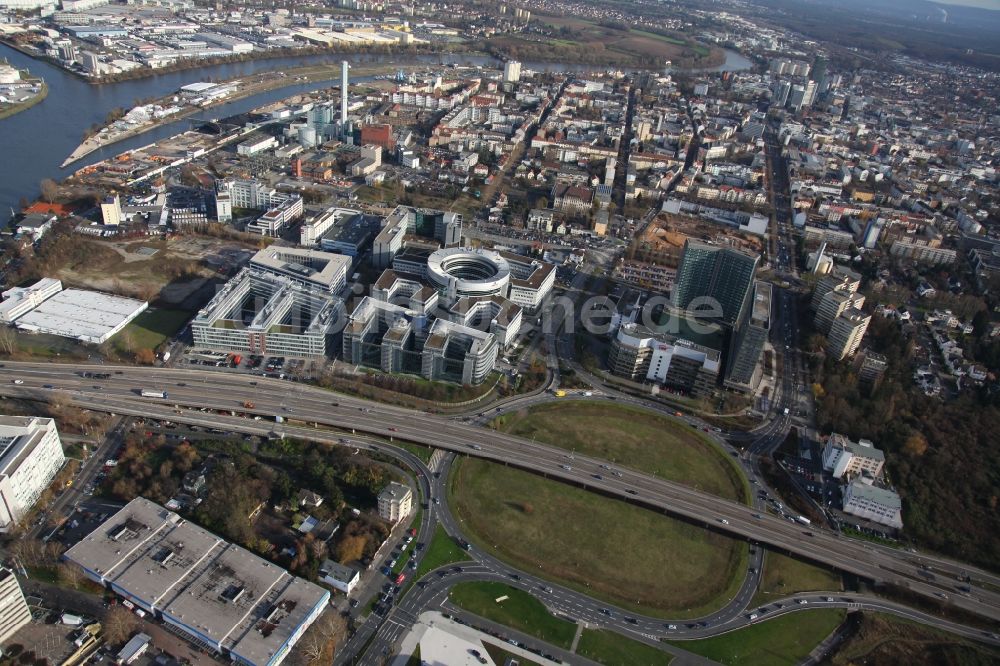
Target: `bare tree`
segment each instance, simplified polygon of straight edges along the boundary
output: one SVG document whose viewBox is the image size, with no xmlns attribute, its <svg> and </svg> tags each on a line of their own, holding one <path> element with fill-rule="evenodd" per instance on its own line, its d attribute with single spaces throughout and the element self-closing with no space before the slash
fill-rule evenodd
<svg viewBox="0 0 1000 666">
<path fill-rule="evenodd" d="M 297 645 L 297 650 L 300 658 L 295 661 L 310 666 L 317 666 L 321 663 L 328 663 L 336 647 L 341 644 L 347 632 L 346 620 L 340 615 L 331 611 L 326 611 L 309 628 Z"/>
<path fill-rule="evenodd" d="M 59 567 L 58 575 L 60 580 L 66 587 L 77 588 L 83 578 L 81 570 L 76 565 L 69 562 L 63 562 Z"/>
<path fill-rule="evenodd" d="M 114 606 L 107 613 L 104 620 L 103 627 L 105 640 L 111 645 L 118 645 L 123 643 L 130 638 L 134 631 L 138 628 L 139 622 L 138 618 L 127 609 L 122 606 Z"/>
<path fill-rule="evenodd" d="M 0 351 L 8 355 L 12 355 L 18 350 L 18 343 L 16 334 L 12 327 L 4 326 L 0 328 Z"/>
<path fill-rule="evenodd" d="M 46 178 L 40 182 L 40 189 L 42 197 L 46 202 L 51 203 L 55 201 L 58 198 L 60 191 L 58 184 L 54 180 Z"/>
</svg>

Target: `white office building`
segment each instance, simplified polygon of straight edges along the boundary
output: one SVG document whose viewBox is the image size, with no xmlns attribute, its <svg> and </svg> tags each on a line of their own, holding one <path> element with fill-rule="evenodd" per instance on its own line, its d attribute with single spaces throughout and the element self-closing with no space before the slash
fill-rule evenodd
<svg viewBox="0 0 1000 666">
<path fill-rule="evenodd" d="M 10 324 L 20 317 L 31 311 L 50 297 L 62 291 L 62 284 L 60 280 L 52 278 L 43 278 L 28 287 L 14 287 L 3 292 L 3 301 L 0 305 L 0 321 Z"/>
<path fill-rule="evenodd" d="M 876 479 L 880 475 L 885 461 L 884 453 L 873 445 L 871 441 L 862 438 L 856 444 L 840 433 L 832 433 L 828 439 L 823 451 L 822 459 L 824 469 L 830 472 L 834 478 L 840 479 L 846 475 L 856 476 L 866 472 Z"/>
<path fill-rule="evenodd" d="M 6 532 L 13 528 L 32 507 L 60 470 L 65 460 L 60 438 L 54 420 L 50 418 L 9 416 L 0 416 L 0 531 Z"/>
<path fill-rule="evenodd" d="M 18 582 L 12 571 L 8 569 L 0 569 L 0 643 L 5 643 L 22 627 L 30 623 L 32 616 Z"/>
<path fill-rule="evenodd" d="M 844 512 L 860 518 L 899 529 L 903 528 L 903 523 L 901 515 L 901 502 L 897 493 L 891 490 L 870 485 L 861 480 L 855 480 L 845 488 L 843 507 Z"/>
</svg>

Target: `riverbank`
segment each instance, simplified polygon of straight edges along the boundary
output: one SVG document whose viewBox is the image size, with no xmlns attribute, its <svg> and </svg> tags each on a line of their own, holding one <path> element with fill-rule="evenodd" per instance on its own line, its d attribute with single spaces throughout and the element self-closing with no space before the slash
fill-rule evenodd
<svg viewBox="0 0 1000 666">
<path fill-rule="evenodd" d="M 35 106 L 44 100 L 48 95 L 48 85 L 41 79 L 41 86 L 38 93 L 29 99 L 9 106 L 5 108 L 0 108 L 0 120 L 2 120 L 27 110 Z"/>
<path fill-rule="evenodd" d="M 269 72 L 231 79 L 218 85 L 234 84 L 238 88 L 231 94 L 205 105 L 189 105 L 179 111 L 118 132 L 111 133 L 103 131 L 87 138 L 59 165 L 63 169 L 102 148 L 146 133 L 164 125 L 175 122 L 212 108 L 267 92 L 297 84 L 335 80 L 341 75 L 340 65 L 324 65 L 313 65 L 277 72 Z M 416 65 L 381 64 L 377 65 L 359 65 L 351 68 L 352 77 L 368 77 L 402 70 L 407 71 L 428 67 L 424 64 Z M 170 105 L 176 93 L 171 93 L 150 104 Z"/>
<path fill-rule="evenodd" d="M 351 58 L 356 57 L 397 57 L 401 58 L 423 56 L 471 54 L 476 53 L 465 48 L 463 44 L 448 44 L 446 49 L 433 44 L 420 44 L 398 49 L 379 45 L 367 48 L 358 44 L 347 47 L 304 47 L 292 49 L 284 48 L 253 52 L 246 54 L 208 58 L 184 58 L 164 67 L 154 68 L 143 66 L 131 70 L 98 77 L 89 76 L 83 72 L 65 67 L 58 60 L 6 38 L 0 37 L 1 43 L 35 60 L 48 63 L 79 80 L 92 85 L 112 84 L 130 81 L 136 81 L 164 75 L 204 68 L 281 59 L 323 56 Z"/>
</svg>

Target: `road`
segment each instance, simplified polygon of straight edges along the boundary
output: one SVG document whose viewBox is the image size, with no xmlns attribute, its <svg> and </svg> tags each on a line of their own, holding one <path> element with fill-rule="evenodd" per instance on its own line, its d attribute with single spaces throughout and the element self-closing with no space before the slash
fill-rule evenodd
<svg viewBox="0 0 1000 666">
<path fill-rule="evenodd" d="M 436 448 L 472 455 L 532 472 L 673 515 L 737 537 L 767 545 L 871 580 L 896 584 L 933 599 L 945 597 L 953 605 L 997 621 L 1000 614 L 1000 576 L 942 559 L 937 566 L 942 575 L 931 581 L 914 555 L 840 537 L 837 533 L 818 528 L 804 529 L 801 525 L 756 511 L 750 507 L 624 467 L 606 471 L 603 460 L 577 455 L 570 461 L 565 450 L 422 412 L 372 402 L 285 381 L 184 369 L 97 366 L 112 375 L 106 380 L 83 379 L 77 373 L 97 368 L 83 364 L 11 363 L 0 369 L 0 393 L 45 399 L 54 391 L 75 404 L 96 410 L 181 420 L 174 406 L 283 416 L 307 423 L 359 430 L 376 436 L 399 438 Z M 245 420 L 202 411 L 187 418 L 215 428 Z M 958 595 L 950 582 L 965 574 L 972 575 L 974 588 L 970 595 Z M 169 390 L 169 401 L 138 397 L 140 387 Z M 260 422 L 258 429 L 264 432 L 288 432 L 288 425 Z M 255 402 L 254 410 L 243 410 L 242 403 L 247 400 Z M 24 384 L 13 384 L 15 377 Z M 59 388 L 44 389 L 45 384 Z"/>
</svg>

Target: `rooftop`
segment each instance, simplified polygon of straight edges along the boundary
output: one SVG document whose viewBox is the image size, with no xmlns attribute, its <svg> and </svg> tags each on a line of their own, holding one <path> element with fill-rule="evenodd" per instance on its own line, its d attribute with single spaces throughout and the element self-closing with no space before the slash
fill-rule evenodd
<svg viewBox="0 0 1000 666">
<path fill-rule="evenodd" d="M 65 557 L 145 607 L 159 609 L 165 618 L 205 641 L 229 650 L 252 664 L 267 664 L 311 617 L 316 608 L 326 603 L 330 594 L 317 586 L 294 576 L 244 549 L 229 543 L 141 496 L 131 502 L 65 553 Z"/>
</svg>

